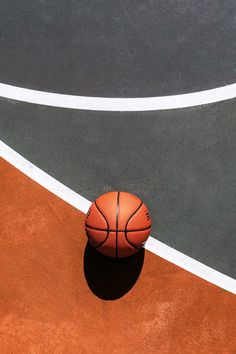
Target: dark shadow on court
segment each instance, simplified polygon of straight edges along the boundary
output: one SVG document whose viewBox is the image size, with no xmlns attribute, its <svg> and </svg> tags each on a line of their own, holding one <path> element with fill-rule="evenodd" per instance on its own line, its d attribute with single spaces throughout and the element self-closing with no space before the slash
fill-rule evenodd
<svg viewBox="0 0 236 354">
<path fill-rule="evenodd" d="M 84 272 L 87 283 L 92 292 L 98 297 L 104 300 L 115 300 L 126 294 L 135 284 L 141 272 L 144 260 L 145 250 L 141 249 L 139 252 L 132 256 L 124 258 L 119 258 L 117 259 L 104 256 L 95 250 L 88 242 L 85 249 L 84 258 Z"/>
</svg>

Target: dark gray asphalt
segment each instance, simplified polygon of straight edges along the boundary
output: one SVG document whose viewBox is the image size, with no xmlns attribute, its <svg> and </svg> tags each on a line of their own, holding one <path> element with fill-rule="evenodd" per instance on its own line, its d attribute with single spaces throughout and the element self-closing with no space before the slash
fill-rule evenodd
<svg viewBox="0 0 236 354">
<path fill-rule="evenodd" d="M 154 223 L 152 236 L 190 256 L 232 277 L 236 276 L 235 258 L 236 238 L 236 100 L 229 101 L 201 107 L 158 112 L 132 113 L 111 113 L 68 110 L 39 106 L 0 99 L 0 139 L 48 173 L 92 201 L 102 193 L 112 190 L 123 190 L 139 195 L 149 207 Z"/>
<path fill-rule="evenodd" d="M 86 0 L 26 0 L 22 1 L 2 0 L 0 11 L 0 82 L 47 91 L 91 96 L 128 97 L 159 96 L 197 91 L 216 87 L 236 82 L 236 0 L 206 0 L 202 1 L 184 0 L 138 0 L 134 1 L 122 0 L 113 1 L 109 0 L 90 1 Z"/>
</svg>

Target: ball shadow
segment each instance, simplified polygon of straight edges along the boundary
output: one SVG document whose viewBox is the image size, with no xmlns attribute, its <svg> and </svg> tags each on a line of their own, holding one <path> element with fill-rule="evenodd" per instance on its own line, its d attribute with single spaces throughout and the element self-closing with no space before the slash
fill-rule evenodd
<svg viewBox="0 0 236 354">
<path fill-rule="evenodd" d="M 91 291 L 99 298 L 105 300 L 116 300 L 124 295 L 133 287 L 140 275 L 143 266 L 145 250 L 141 249 L 139 252 L 132 256 L 124 258 L 112 258 L 104 256 L 98 252 L 87 242 L 84 254 L 84 272 L 87 283 Z"/>
</svg>

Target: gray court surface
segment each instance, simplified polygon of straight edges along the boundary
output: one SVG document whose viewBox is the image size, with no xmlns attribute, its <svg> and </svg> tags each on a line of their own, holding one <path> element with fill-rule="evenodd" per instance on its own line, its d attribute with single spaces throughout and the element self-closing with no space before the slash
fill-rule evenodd
<svg viewBox="0 0 236 354">
<path fill-rule="evenodd" d="M 83 196 L 92 201 L 101 194 L 113 190 L 124 190 L 138 195 L 149 206 L 153 222 L 152 236 L 182 252 L 232 277 L 236 276 L 235 260 L 236 236 L 236 100 L 187 109 L 153 112 L 127 113 L 94 112 L 52 108 L 0 99 L 0 139 L 39 167 Z"/>
<path fill-rule="evenodd" d="M 118 0 L 114 1 L 108 0 L 91 1 L 85 0 L 26 0 L 22 1 L 2 0 L 0 12 L 0 82 L 23 87 L 62 93 L 90 96 L 127 97 L 160 96 L 192 92 L 217 87 L 236 82 L 236 0 L 215 1 L 209 0 L 196 1 L 190 0 Z"/>
</svg>

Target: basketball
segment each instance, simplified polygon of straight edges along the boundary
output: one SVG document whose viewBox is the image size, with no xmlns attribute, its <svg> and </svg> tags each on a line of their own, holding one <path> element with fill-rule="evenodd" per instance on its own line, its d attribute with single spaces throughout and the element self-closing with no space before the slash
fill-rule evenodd
<svg viewBox="0 0 236 354">
<path fill-rule="evenodd" d="M 99 252 L 107 256 L 117 258 L 130 256 L 141 250 L 150 234 L 151 228 L 151 220 L 147 206 L 136 196 L 127 192 L 113 191 L 102 195 L 93 202 L 86 216 L 85 225 L 85 230 L 90 244 Z"/>
</svg>

